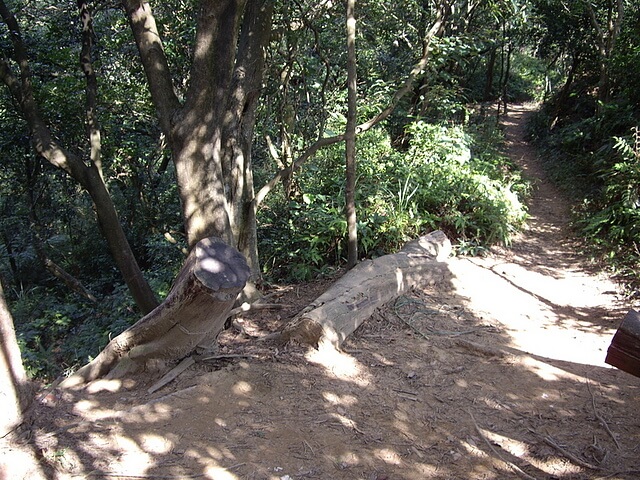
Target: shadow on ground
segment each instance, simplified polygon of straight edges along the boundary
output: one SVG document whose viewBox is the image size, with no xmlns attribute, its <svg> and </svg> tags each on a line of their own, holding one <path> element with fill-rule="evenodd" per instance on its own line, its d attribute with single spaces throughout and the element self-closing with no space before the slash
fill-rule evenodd
<svg viewBox="0 0 640 480">
<path fill-rule="evenodd" d="M 455 274 L 447 281 L 402 297 L 373 316 L 345 343 L 343 352 L 308 350 L 293 345 L 284 349 L 249 338 L 274 329 L 319 292 L 288 289 L 278 300 L 290 307 L 277 318 L 272 312 L 243 317 L 246 334 L 226 331 L 220 341 L 227 360 L 211 364 L 198 364 L 152 396 L 145 391 L 153 379 L 121 384 L 104 382 L 79 395 L 52 392 L 39 403 L 30 441 L 41 459 L 47 478 L 92 478 L 331 479 L 490 479 L 523 478 L 550 479 L 637 478 L 640 473 L 637 448 L 640 443 L 640 380 L 616 370 L 527 353 L 515 347 L 509 331 L 492 317 L 478 316 L 470 307 L 469 298 L 457 294 Z M 592 335 L 602 335 L 595 327 Z"/>
</svg>

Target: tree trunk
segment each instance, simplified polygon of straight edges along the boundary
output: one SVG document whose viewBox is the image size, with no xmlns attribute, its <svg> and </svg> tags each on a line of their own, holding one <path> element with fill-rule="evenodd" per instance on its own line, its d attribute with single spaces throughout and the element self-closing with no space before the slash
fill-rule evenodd
<svg viewBox="0 0 640 480">
<path fill-rule="evenodd" d="M 99 172 L 92 166 L 86 168 L 84 180 L 80 182 L 90 195 L 95 206 L 97 219 L 101 231 L 107 242 L 110 251 L 137 306 L 143 314 L 148 313 L 158 305 L 158 300 L 143 275 L 121 224 L 113 201 Z"/>
<path fill-rule="evenodd" d="M 198 242 L 189 255 L 169 294 L 163 303 L 134 325 L 112 340 L 94 360 L 61 383 L 62 388 L 75 387 L 102 377 L 118 378 L 147 369 L 162 369 L 164 362 L 179 360 L 199 347 L 209 349 L 219 334 L 239 292 L 243 289 L 250 273 L 244 257 L 234 248 L 227 245 L 216 237 L 209 237 Z"/>
<path fill-rule="evenodd" d="M 0 412 L 0 439 L 22 423 L 23 413 L 33 400 L 32 395 L 34 390 L 27 378 L 22 362 L 14 328 L 13 320 L 6 304 L 2 287 L 0 283 Z"/>
<path fill-rule="evenodd" d="M 598 85 L 598 97 L 599 103 L 597 109 L 598 114 L 601 114 L 603 106 L 609 100 L 610 92 L 609 64 L 612 57 L 615 44 L 619 35 L 624 15 L 624 0 L 616 0 L 608 2 L 607 9 L 606 21 L 602 22 L 606 25 L 602 27 L 600 22 L 594 9 L 590 2 L 585 2 L 590 21 L 596 33 L 597 48 L 599 55 L 599 59 L 600 75 Z"/>
<path fill-rule="evenodd" d="M 399 252 L 361 263 L 348 272 L 299 314 L 284 329 L 280 336 L 280 340 L 285 342 L 294 341 L 315 346 L 328 345 L 338 348 L 350 334 L 354 331 L 379 308 L 412 288 L 437 282 L 445 278 L 448 270 L 444 261 L 451 252 L 451 244 L 443 232 L 436 231 L 407 243 Z"/>
<path fill-rule="evenodd" d="M 257 281 L 261 276 L 258 255 L 257 241 L 256 210 L 253 203 L 254 193 L 252 154 L 252 148 L 257 109 L 265 68 L 265 48 L 270 38 L 273 8 L 273 2 L 262 0 L 249 0 L 246 5 L 237 50 L 237 59 L 233 74 L 223 129 L 223 173 L 227 183 L 227 201 L 234 245 L 247 259 L 252 272 L 251 281 Z"/>
<path fill-rule="evenodd" d="M 574 52 L 571 65 L 564 84 L 553 103 L 552 102 L 553 109 L 549 126 L 549 130 L 553 130 L 557 122 L 561 116 L 568 113 L 562 110 L 567 106 L 572 86 L 573 86 L 574 78 L 580 64 L 580 55 L 578 52 Z"/>
<path fill-rule="evenodd" d="M 488 62 L 487 67 L 483 97 L 483 101 L 489 101 L 492 97 L 494 77 L 494 73 L 497 54 L 497 48 L 495 46 L 491 48 Z"/>
<path fill-rule="evenodd" d="M 503 104 L 503 112 L 506 116 L 508 108 L 508 89 L 509 81 L 511 66 L 512 44 L 508 43 L 507 52 L 506 63 L 503 81 L 501 88 L 501 96 Z M 498 113 L 500 110 L 499 105 L 498 107 Z"/>
<path fill-rule="evenodd" d="M 11 272 L 12 278 L 12 284 L 18 286 L 22 285 L 21 275 L 16 261 L 11 242 L 4 228 L 0 233 L 0 237 L 1 237 L 6 250 L 9 263 L 9 268 Z"/>
<path fill-rule="evenodd" d="M 355 6 L 355 0 L 347 0 L 347 64 L 348 86 L 348 111 L 345 138 L 346 175 L 345 202 L 346 218 L 348 229 L 348 257 L 347 268 L 353 268 L 358 260 L 358 244 L 355 191 L 356 187 L 356 148 L 357 100 L 356 53 L 355 46 L 356 22 L 354 14 Z"/>
<path fill-rule="evenodd" d="M 439 5 L 434 23 L 424 36 L 422 44 L 422 55 L 418 62 L 414 65 L 406 79 L 395 93 L 388 106 L 370 119 L 356 127 L 356 134 L 363 134 L 386 119 L 393 113 L 405 95 L 413 89 L 415 80 L 422 74 L 427 67 L 431 52 L 431 44 L 434 38 L 440 35 L 444 31 L 446 13 L 443 5 Z M 322 148 L 342 142 L 345 138 L 344 134 L 320 138 L 303 151 L 292 164 L 281 170 L 259 190 L 253 201 L 253 208 L 257 208 L 280 181 L 290 176 Z"/>
<path fill-rule="evenodd" d="M 273 2 L 262 0 L 200 0 L 193 60 L 191 67 L 189 88 L 183 103 L 174 92 L 171 74 L 154 17 L 147 2 L 135 0 L 124 0 L 124 4 L 145 71 L 161 128 L 168 140 L 174 161 L 188 243 L 191 249 L 202 237 L 217 236 L 239 249 L 248 259 L 254 277 L 259 276 L 251 154 L 255 117 L 264 71 L 264 49 L 269 40 L 273 7 Z"/>
<path fill-rule="evenodd" d="M 181 199 L 188 243 L 191 249 L 201 239 L 210 236 L 220 237 L 230 244 L 234 243 L 230 220 L 226 191 L 230 186 L 224 175 L 223 160 L 225 153 L 223 131 L 230 91 L 240 24 L 244 7 L 244 0 L 228 0 L 222 1 L 202 0 L 198 17 L 194 53 L 190 76 L 190 82 L 183 107 L 170 119 L 171 128 L 168 136 L 176 169 L 176 176 Z"/>
</svg>

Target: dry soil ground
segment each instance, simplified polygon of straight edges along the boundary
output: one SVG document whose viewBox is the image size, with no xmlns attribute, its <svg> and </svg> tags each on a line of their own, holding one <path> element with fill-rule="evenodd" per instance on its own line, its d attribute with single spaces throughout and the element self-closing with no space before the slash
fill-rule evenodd
<svg viewBox="0 0 640 480">
<path fill-rule="evenodd" d="M 342 352 L 307 351 L 297 347 L 280 348 L 251 338 L 276 329 L 325 289 L 328 281 L 274 290 L 274 299 L 288 306 L 281 311 L 256 313 L 241 319 L 245 333 L 229 330 L 223 334 L 220 353 L 230 356 L 196 365 L 155 394 L 147 394 L 149 382 L 120 384 L 104 382 L 79 396 L 52 391 L 38 401 L 35 420 L 19 440 L 4 449 L 2 479 L 19 478 L 26 464 L 19 445 L 33 448 L 43 468 L 28 475 L 52 478 L 182 478 L 291 480 L 296 479 L 555 479 L 640 479 L 640 379 L 604 365 L 606 350 L 619 323 L 630 306 L 617 292 L 617 287 L 585 260 L 569 230 L 567 204 L 544 176 L 531 149 L 520 140 L 526 107 L 513 108 L 506 123 L 510 154 L 537 183 L 530 204 L 531 223 L 509 249 L 496 250 L 484 258 L 455 258 L 448 261 L 449 275 L 440 283 L 404 296 L 374 315 L 347 341 Z"/>
</svg>

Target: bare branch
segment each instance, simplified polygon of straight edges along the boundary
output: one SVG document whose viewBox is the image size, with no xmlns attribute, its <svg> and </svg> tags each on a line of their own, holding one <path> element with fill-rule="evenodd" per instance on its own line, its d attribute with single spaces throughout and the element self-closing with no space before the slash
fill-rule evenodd
<svg viewBox="0 0 640 480">
<path fill-rule="evenodd" d="M 31 79 L 31 73 L 25 47 L 17 21 L 3 0 L 0 0 L 0 15 L 10 30 L 13 47 L 13 56 L 20 70 L 20 80 L 12 73 L 7 58 L 2 58 L 0 62 L 0 75 L 17 103 L 30 129 L 34 148 L 37 153 L 53 165 L 63 170 L 78 182 L 90 195 L 96 207 L 97 219 L 103 230 L 113 256 L 137 304 L 144 313 L 152 310 L 157 304 L 154 294 L 144 278 L 119 221 L 115 207 L 98 169 L 88 167 L 83 159 L 64 148 L 55 140 L 49 128 L 41 116 L 34 97 Z M 100 144 L 93 138 L 92 155 L 100 150 L 94 147 Z M 95 104 L 95 100 L 88 100 L 88 105 Z M 86 52 L 83 45 L 83 57 Z"/>
<path fill-rule="evenodd" d="M 605 45 L 605 35 L 598 21 L 594 10 L 589 0 L 584 2 L 588 12 L 590 21 L 593 27 L 597 33 L 597 39 L 601 53 L 603 56 L 606 50 Z"/>
<path fill-rule="evenodd" d="M 389 116 L 395 109 L 401 100 L 411 89 L 417 77 L 426 70 L 431 51 L 431 43 L 433 39 L 442 32 L 444 24 L 445 16 L 443 10 L 438 10 L 436 21 L 428 32 L 423 40 L 423 49 L 422 56 L 413 68 L 403 84 L 395 93 L 388 107 L 371 119 L 357 127 L 357 133 L 362 133 L 368 130 Z"/>
<path fill-rule="evenodd" d="M 253 201 L 256 209 L 260 205 L 266 196 L 277 184 L 282 178 L 293 173 L 297 169 L 299 168 L 320 149 L 340 142 L 344 140 L 344 134 L 335 136 L 322 138 L 317 141 L 309 147 L 288 167 L 279 171 L 266 185 L 264 185 L 256 195 Z"/>
</svg>

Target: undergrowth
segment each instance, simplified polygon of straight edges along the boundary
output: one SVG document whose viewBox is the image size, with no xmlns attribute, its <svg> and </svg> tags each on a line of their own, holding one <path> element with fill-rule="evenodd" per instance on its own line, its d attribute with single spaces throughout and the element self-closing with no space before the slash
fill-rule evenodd
<svg viewBox="0 0 640 480">
<path fill-rule="evenodd" d="M 358 228 L 361 258 L 370 258 L 395 251 L 410 239 L 440 228 L 454 240 L 459 253 L 470 254 L 480 253 L 491 244 L 508 244 L 510 237 L 526 220 L 526 209 L 521 200 L 529 188 L 512 163 L 500 150 L 502 139 L 501 132 L 486 122 L 480 124 L 460 125 L 414 121 L 405 129 L 411 145 L 404 151 L 393 148 L 388 133 L 381 127 L 358 137 L 358 175 L 357 188 Z M 346 223 L 344 216 L 343 148 L 335 147 L 322 152 L 295 178 L 301 194 L 272 200 L 262 212 L 260 247 L 265 273 L 271 277 L 303 280 L 341 264 L 346 254 Z"/>
</svg>

